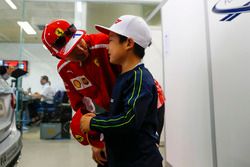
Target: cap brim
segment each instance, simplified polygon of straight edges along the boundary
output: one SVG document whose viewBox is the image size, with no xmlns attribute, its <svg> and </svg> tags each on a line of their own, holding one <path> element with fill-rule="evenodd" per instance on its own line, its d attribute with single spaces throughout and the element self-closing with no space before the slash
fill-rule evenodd
<svg viewBox="0 0 250 167">
<path fill-rule="evenodd" d="M 113 31 L 111 29 L 100 25 L 95 25 L 95 28 L 99 31 L 105 34 L 109 35 L 110 31 Z"/>
<path fill-rule="evenodd" d="M 86 32 L 81 30 L 77 30 L 76 32 L 67 43 L 59 52 L 59 54 L 58 52 L 59 57 L 64 58 L 66 58 L 71 52 L 78 43 L 82 37 L 86 34 Z"/>
</svg>

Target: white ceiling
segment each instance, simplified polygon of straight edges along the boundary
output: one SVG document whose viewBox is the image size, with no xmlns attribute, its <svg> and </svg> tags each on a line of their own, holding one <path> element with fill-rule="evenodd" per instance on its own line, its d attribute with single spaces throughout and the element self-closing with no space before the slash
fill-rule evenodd
<svg viewBox="0 0 250 167">
<path fill-rule="evenodd" d="M 17 21 L 28 21 L 36 31 L 38 33 L 35 35 L 28 35 L 25 33 L 23 33 L 23 38 L 21 38 L 25 43 L 40 43 L 41 41 L 40 37 L 42 30 L 39 29 L 38 25 L 44 25 L 54 19 L 62 18 L 74 23 L 74 15 L 75 11 L 74 0 L 19 0 L 12 0 L 15 5 L 17 6 L 18 10 L 12 10 L 4 0 L 0 0 L 0 42 L 19 42 L 20 40 L 20 28 L 17 23 Z M 124 14 L 132 14 L 141 16 L 145 18 L 150 14 L 160 1 L 161 0 L 139 0 L 135 1 L 127 0 L 122 2 L 123 1 L 101 0 L 87 0 L 87 31 L 91 33 L 95 32 L 92 26 L 97 23 L 99 24 L 110 25 L 114 19 Z M 160 25 L 160 14 L 158 13 L 148 24 L 155 25 Z"/>
</svg>

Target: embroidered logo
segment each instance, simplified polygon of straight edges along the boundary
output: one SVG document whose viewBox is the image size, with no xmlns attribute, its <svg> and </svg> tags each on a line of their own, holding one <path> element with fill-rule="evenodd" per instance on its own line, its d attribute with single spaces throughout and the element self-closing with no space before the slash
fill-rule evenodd
<svg viewBox="0 0 250 167">
<path fill-rule="evenodd" d="M 57 28 L 55 31 L 55 34 L 59 37 L 63 35 L 64 33 L 64 32 L 61 28 Z"/>
<path fill-rule="evenodd" d="M 115 21 L 115 25 L 116 24 L 122 21 L 123 20 L 118 19 Z"/>
<path fill-rule="evenodd" d="M 82 142 L 84 141 L 84 138 L 80 135 L 75 135 L 76 140 L 81 143 Z"/>
<path fill-rule="evenodd" d="M 224 14 L 227 16 L 223 16 L 223 18 L 219 20 L 221 21 L 231 21 L 233 20 L 243 13 L 249 13 L 250 11 L 250 1 L 248 0 L 220 0 L 213 6 L 212 11 L 217 14 Z"/>
<path fill-rule="evenodd" d="M 89 87 L 92 86 L 91 82 L 83 75 L 84 76 L 79 76 L 75 78 L 71 79 L 71 81 L 76 90 L 81 90 Z"/>
</svg>

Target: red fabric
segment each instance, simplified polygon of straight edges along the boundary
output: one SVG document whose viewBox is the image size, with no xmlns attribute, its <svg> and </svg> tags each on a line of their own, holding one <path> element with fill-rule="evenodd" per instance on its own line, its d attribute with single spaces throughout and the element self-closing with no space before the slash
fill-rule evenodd
<svg viewBox="0 0 250 167">
<path fill-rule="evenodd" d="M 107 49 L 103 47 L 101 48 L 94 48 L 97 47 L 101 47 L 102 44 L 108 44 L 108 37 L 103 34 L 95 34 L 91 35 L 86 35 L 86 40 L 89 45 L 90 49 L 90 56 L 83 63 L 79 62 L 68 62 L 64 60 L 61 60 L 58 65 L 58 71 L 60 75 L 64 82 L 66 90 L 70 100 L 72 107 L 75 111 L 82 107 L 82 113 L 87 113 L 85 106 L 83 103 L 83 97 L 85 96 L 89 97 L 98 105 L 102 107 L 107 110 L 109 109 L 109 105 L 112 88 L 114 85 L 116 75 L 111 64 L 109 63 L 109 59 Z M 84 82 L 81 81 L 84 80 Z"/>
<path fill-rule="evenodd" d="M 159 109 L 165 102 L 165 98 L 164 93 L 159 83 L 157 83 L 159 82 L 155 80 L 154 83 L 155 81 L 155 85 L 157 89 L 158 97 L 157 108 Z"/>
<path fill-rule="evenodd" d="M 71 130 L 74 137 L 77 141 L 83 145 L 88 145 L 89 143 L 87 139 L 87 138 L 86 134 L 84 134 L 81 132 L 79 126 L 80 128 L 80 120 L 82 116 L 82 114 L 80 110 L 78 110 L 74 115 L 72 119 L 72 121 L 70 125 Z"/>
<path fill-rule="evenodd" d="M 95 147 L 102 148 L 104 147 L 104 143 L 102 135 L 94 131 L 89 131 L 88 134 L 84 133 L 81 132 L 80 127 L 80 121 L 83 114 L 82 114 L 80 110 L 78 110 L 74 115 L 72 119 L 72 121 L 70 125 L 71 130 L 74 137 L 77 141 L 83 145 L 89 145 L 89 144 Z"/>
<path fill-rule="evenodd" d="M 77 112 L 72 119 L 71 128 L 73 136 L 77 139 L 79 135 L 85 138 L 87 136 L 81 133 L 80 129 L 80 114 L 84 114 L 89 112 L 93 112 L 93 104 L 90 99 L 99 106 L 109 111 L 109 106 L 112 88 L 114 87 L 115 79 L 119 71 L 119 67 L 111 65 L 109 62 L 107 47 L 108 41 L 108 36 L 101 34 L 93 34 L 91 35 L 86 35 L 84 38 L 88 45 L 90 49 L 90 56 L 83 62 L 71 62 L 63 60 L 60 61 L 57 68 L 60 75 L 64 82 L 65 86 L 72 108 Z M 90 137 L 90 141 L 92 138 L 96 139 L 96 137 Z M 85 145 L 84 141 L 79 143 Z M 98 145 L 101 143 L 97 143 L 97 147 Z"/>
</svg>

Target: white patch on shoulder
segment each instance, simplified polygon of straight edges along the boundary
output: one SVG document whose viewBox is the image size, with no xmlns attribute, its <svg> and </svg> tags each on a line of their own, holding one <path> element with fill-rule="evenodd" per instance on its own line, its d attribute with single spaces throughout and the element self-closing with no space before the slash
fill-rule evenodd
<svg viewBox="0 0 250 167">
<path fill-rule="evenodd" d="M 84 97 L 82 100 L 83 104 L 85 104 L 86 109 L 90 112 L 95 113 L 95 107 L 91 98 L 87 97 Z"/>
</svg>

